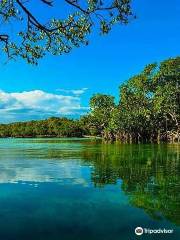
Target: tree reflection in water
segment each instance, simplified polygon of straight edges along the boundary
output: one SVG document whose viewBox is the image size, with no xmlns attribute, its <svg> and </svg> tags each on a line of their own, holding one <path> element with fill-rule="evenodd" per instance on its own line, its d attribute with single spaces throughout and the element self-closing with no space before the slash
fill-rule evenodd
<svg viewBox="0 0 180 240">
<path fill-rule="evenodd" d="M 108 184 L 116 184 L 118 179 L 122 179 L 122 189 L 129 198 L 131 205 L 141 208 L 156 220 L 165 218 L 178 225 L 180 224 L 179 215 L 180 217 L 180 167 L 180 145 L 135 145 L 103 144 L 95 151 L 84 151 L 83 156 L 85 162 L 89 161 L 93 164 L 92 181 L 96 187 L 102 187 Z"/>
</svg>

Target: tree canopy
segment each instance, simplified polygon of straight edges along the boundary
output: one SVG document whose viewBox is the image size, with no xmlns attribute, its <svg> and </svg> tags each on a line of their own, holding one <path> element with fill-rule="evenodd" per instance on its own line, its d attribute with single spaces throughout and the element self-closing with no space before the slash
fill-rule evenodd
<svg viewBox="0 0 180 240">
<path fill-rule="evenodd" d="M 113 104 L 113 100 L 107 107 L 104 100 L 113 99 L 111 96 L 100 94 L 92 97 L 91 102 L 97 99 L 99 100 L 95 102 L 97 106 L 91 109 L 88 120 L 88 126 L 96 127 L 98 133 L 108 140 L 115 139 L 127 142 L 139 142 L 170 141 L 174 142 L 175 140 L 180 141 L 180 57 L 175 58 L 171 58 L 162 62 L 159 64 L 148 64 L 141 73 L 131 78 L 126 82 L 120 86 L 120 99 L 117 105 Z"/>
<path fill-rule="evenodd" d="M 0 0 L 0 20 L 2 21 L 3 25 L 0 30 L 0 46 L 9 59 L 15 59 L 18 57 L 25 59 L 28 63 L 37 64 L 39 59 L 43 57 L 48 53 L 55 55 L 60 55 L 64 53 L 69 53 L 74 47 L 78 47 L 82 45 L 88 45 L 88 36 L 95 27 L 98 28 L 100 33 L 105 34 L 109 32 L 114 24 L 118 23 L 123 24 L 128 24 L 131 17 L 133 16 L 131 4 L 131 0 L 71 0 L 62 0 L 60 4 L 55 0 L 37 0 L 35 4 L 30 0 L 25 1 L 21 0 Z M 44 9 L 48 7 L 49 11 L 54 8 L 58 10 L 60 16 L 54 18 L 46 16 L 42 19 L 41 16 L 34 13 L 33 8 L 35 5 L 37 9 L 40 5 L 44 5 Z M 69 14 L 65 17 L 62 9 L 61 6 L 67 6 Z M 13 27 L 14 34 L 7 29 L 9 25 Z"/>
</svg>

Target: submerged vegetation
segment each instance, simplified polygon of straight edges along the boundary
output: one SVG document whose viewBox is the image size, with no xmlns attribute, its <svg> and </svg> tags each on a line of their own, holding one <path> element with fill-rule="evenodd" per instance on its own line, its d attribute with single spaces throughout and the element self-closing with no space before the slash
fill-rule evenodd
<svg viewBox="0 0 180 240">
<path fill-rule="evenodd" d="M 162 141 L 167 142 L 180 142 L 180 57 L 175 58 L 171 58 L 160 63 L 160 65 L 154 64 L 147 65 L 141 73 L 131 78 L 126 82 L 120 86 L 120 92 L 119 103 L 115 105 L 115 99 L 113 96 L 102 94 L 95 94 L 90 100 L 90 112 L 78 120 L 74 120 L 65 118 L 52 118 L 45 120 L 6 124 L 0 124 L 0 136 L 3 137 L 81 137 L 85 135 L 95 136 L 99 136 L 108 141 L 117 140 L 123 142 L 158 142 Z"/>
</svg>

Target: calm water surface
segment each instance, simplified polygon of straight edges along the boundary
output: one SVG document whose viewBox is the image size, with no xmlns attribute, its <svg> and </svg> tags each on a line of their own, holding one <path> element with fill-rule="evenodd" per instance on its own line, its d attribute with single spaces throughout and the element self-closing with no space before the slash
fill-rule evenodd
<svg viewBox="0 0 180 240">
<path fill-rule="evenodd" d="M 99 141 L 78 139 L 0 139 L 0 240 L 107 240 L 156 239 L 180 239 L 180 178 L 180 145 L 135 145 L 103 144 Z M 133 231 L 137 226 L 154 229 L 163 228 L 175 230 L 173 234 L 161 234 L 136 236 Z"/>
</svg>

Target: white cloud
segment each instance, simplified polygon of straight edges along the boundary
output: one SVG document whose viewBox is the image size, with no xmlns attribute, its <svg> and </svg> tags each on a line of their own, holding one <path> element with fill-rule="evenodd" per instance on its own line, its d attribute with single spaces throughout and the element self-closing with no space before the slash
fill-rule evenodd
<svg viewBox="0 0 180 240">
<path fill-rule="evenodd" d="M 80 94 L 83 90 L 82 88 L 79 92 L 74 95 L 68 95 L 56 94 L 45 92 L 41 90 L 38 90 L 19 92 L 10 93 L 0 90 L 0 108 L 1 122 L 9 122 L 22 120 L 39 119 L 46 118 L 52 116 L 67 116 L 72 115 L 70 116 L 80 115 L 83 113 L 88 111 L 88 108 L 81 106 L 81 101 Z"/>
<path fill-rule="evenodd" d="M 56 91 L 61 92 L 68 94 L 71 94 L 79 96 L 80 95 L 84 94 L 86 90 L 87 92 L 88 88 L 83 88 L 81 89 L 72 90 L 62 89 L 56 89 Z"/>
</svg>

